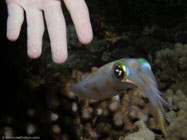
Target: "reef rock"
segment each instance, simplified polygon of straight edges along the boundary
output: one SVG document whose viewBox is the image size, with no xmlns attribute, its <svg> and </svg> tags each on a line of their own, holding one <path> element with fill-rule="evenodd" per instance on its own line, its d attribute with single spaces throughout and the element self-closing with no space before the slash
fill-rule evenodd
<svg viewBox="0 0 187 140">
<path fill-rule="evenodd" d="M 153 132 L 147 128 L 145 122 L 144 124 L 143 120 L 139 120 L 141 121 L 138 121 L 134 124 L 139 128 L 138 132 L 135 132 L 130 134 L 126 137 L 125 138 L 124 140 L 154 140 L 155 138 L 155 136 Z"/>
<path fill-rule="evenodd" d="M 161 50 L 156 53 L 156 58 L 154 62 L 156 70 L 155 74 L 158 82 L 159 88 L 163 89 L 167 89 L 169 86 L 172 90 L 176 91 L 179 89 L 186 93 L 187 91 L 187 85 L 186 87 L 187 82 L 186 78 L 187 72 L 187 44 L 176 43 L 172 49 L 172 45 L 170 49 L 168 48 Z"/>
<path fill-rule="evenodd" d="M 172 101 L 174 106 L 174 110 L 170 111 L 171 112 L 166 113 L 166 118 L 169 123 L 169 124 L 166 129 L 167 129 L 168 135 L 167 139 L 170 140 L 178 140 L 178 139 L 182 140 L 186 140 L 187 136 L 187 103 L 187 98 L 184 93 L 180 90 L 177 90 L 175 93 L 174 91 L 172 96 L 172 94 L 170 94 L 171 90 L 169 90 L 166 92 L 167 96 L 168 94 L 167 99 L 171 98 L 171 102 Z M 169 97 L 168 93 L 169 94 L 171 95 Z"/>
</svg>

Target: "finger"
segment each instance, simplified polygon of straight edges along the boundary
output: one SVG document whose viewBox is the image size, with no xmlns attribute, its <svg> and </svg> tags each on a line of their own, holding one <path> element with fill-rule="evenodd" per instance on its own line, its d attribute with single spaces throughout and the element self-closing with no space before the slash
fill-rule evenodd
<svg viewBox="0 0 187 140">
<path fill-rule="evenodd" d="M 66 29 L 65 20 L 62 12 L 61 5 L 60 1 L 56 1 L 52 4 L 51 4 L 47 7 L 45 7 L 44 12 L 46 20 L 48 30 L 51 43 L 52 56 L 55 63 L 60 63 L 64 62 L 67 58 L 67 44 L 66 33 Z"/>
<path fill-rule="evenodd" d="M 27 11 L 26 9 L 27 26 L 27 34 L 28 38 L 27 43 L 28 48 L 27 52 L 30 57 L 32 58 L 36 58 L 40 56 L 41 55 L 42 47 L 42 39 L 44 31 L 44 25 L 42 12 L 38 10 L 34 9 L 28 9 Z"/>
<path fill-rule="evenodd" d="M 88 9 L 84 0 L 64 0 L 66 6 L 70 13 L 75 26 L 76 31 L 78 36 L 79 41 L 84 44 L 86 44 L 90 42 L 92 40 L 93 36 L 92 29 L 90 21 Z"/>
<path fill-rule="evenodd" d="M 23 22 L 24 18 L 24 13 L 22 8 L 15 4 L 11 3 L 9 3 L 7 7 L 8 8 L 8 12 L 7 27 L 7 37 L 8 39 L 13 41 L 17 40 L 18 36 L 19 37 L 21 26 Z"/>
</svg>

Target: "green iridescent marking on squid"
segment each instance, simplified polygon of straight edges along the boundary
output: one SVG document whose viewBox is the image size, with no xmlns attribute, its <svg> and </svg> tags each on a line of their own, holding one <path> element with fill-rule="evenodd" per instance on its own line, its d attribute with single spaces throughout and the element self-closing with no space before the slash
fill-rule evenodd
<svg viewBox="0 0 187 140">
<path fill-rule="evenodd" d="M 123 66 L 127 66 L 125 62 L 121 61 L 119 61 L 115 64 Z"/>
<path fill-rule="evenodd" d="M 139 57 L 138 62 L 142 63 L 147 62 L 147 60 L 142 58 L 140 58 Z"/>
<path fill-rule="evenodd" d="M 140 64 L 141 62 L 141 64 L 144 68 L 152 70 L 151 69 L 151 67 L 147 60 L 143 58 L 140 58 L 137 60 Z"/>
</svg>

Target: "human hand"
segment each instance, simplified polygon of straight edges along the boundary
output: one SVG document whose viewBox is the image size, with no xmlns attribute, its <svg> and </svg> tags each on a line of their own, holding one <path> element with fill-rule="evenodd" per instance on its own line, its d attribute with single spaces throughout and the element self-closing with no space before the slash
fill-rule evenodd
<svg viewBox="0 0 187 140">
<path fill-rule="evenodd" d="M 42 11 L 44 11 L 44 14 L 51 43 L 51 48 L 53 61 L 57 63 L 61 63 L 65 61 L 67 57 L 67 48 L 66 27 L 65 20 L 62 12 L 60 0 L 6 0 L 7 5 L 8 9 L 7 32 L 7 36 L 9 40 L 15 41 L 19 37 L 21 26 L 24 20 L 24 9 L 26 13 L 27 27 L 27 38 L 28 36 L 27 44 L 28 48 L 27 51 L 28 55 L 32 58 L 36 58 L 40 56 L 42 51 L 42 41 L 44 30 L 44 26 L 43 15 Z M 84 0 L 63 0 L 71 16 L 74 23 L 78 38 L 81 43 L 86 44 L 91 41 L 93 37 L 92 28 L 90 23 L 88 10 L 86 4 Z"/>
</svg>

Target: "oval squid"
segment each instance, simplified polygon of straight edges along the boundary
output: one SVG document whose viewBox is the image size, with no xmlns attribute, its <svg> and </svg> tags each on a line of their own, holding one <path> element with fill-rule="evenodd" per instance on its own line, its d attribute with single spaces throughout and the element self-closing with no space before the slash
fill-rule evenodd
<svg viewBox="0 0 187 140">
<path fill-rule="evenodd" d="M 104 66 L 100 67 L 97 71 L 92 73 L 84 79 L 78 83 L 69 88 L 77 95 L 81 97 L 93 99 L 104 99 L 112 97 L 121 93 L 123 90 L 128 89 L 134 89 L 138 87 L 143 91 L 144 91 L 149 99 L 153 109 L 153 113 L 157 122 L 160 127 L 161 130 L 166 137 L 167 134 L 165 128 L 164 113 L 163 104 L 169 106 L 171 106 L 159 95 L 161 94 L 158 88 L 155 77 L 153 73 L 150 65 L 146 60 L 142 58 L 136 59 L 129 58 L 125 58 L 123 59 L 117 60 L 104 65 Z"/>
</svg>

